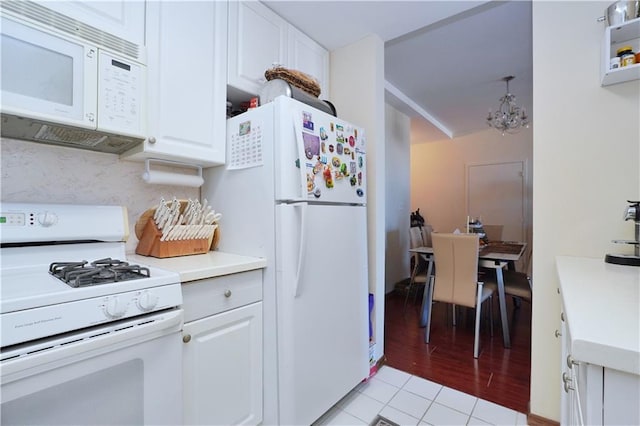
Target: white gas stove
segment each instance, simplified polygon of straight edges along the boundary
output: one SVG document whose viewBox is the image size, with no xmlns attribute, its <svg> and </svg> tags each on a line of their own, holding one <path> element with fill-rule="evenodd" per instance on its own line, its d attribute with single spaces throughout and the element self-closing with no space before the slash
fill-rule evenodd
<svg viewBox="0 0 640 426">
<path fill-rule="evenodd" d="M 120 320 L 178 307 L 182 302 L 179 274 L 126 261 L 125 242 L 129 234 L 126 208 L 119 206 L 106 206 L 2 203 L 0 219 L 1 265 L 0 310 L 1 335 L 0 340 L 3 351 L 7 346 Z"/>
</svg>

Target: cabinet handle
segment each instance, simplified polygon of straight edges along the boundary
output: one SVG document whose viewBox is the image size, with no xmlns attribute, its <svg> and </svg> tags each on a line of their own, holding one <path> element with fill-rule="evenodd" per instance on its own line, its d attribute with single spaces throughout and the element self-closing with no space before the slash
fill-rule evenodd
<svg viewBox="0 0 640 426">
<path fill-rule="evenodd" d="M 565 391 L 567 394 L 569 390 L 574 390 L 574 387 L 573 387 L 569 384 L 573 381 L 565 371 L 562 375 L 563 385 Z"/>
<path fill-rule="evenodd" d="M 155 144 L 156 142 L 156 138 L 152 136 L 153 137 L 149 137 L 148 139 L 148 142 L 151 144 Z"/>
<path fill-rule="evenodd" d="M 578 365 L 579 363 L 575 361 L 571 355 L 569 354 L 566 361 L 567 365 L 570 369 L 572 369 L 574 365 Z"/>
<path fill-rule="evenodd" d="M 561 312 L 561 316 L 560 314 L 561 320 L 563 322 L 565 322 L 564 312 Z"/>
<path fill-rule="evenodd" d="M 189 334 L 185 334 L 187 335 L 183 335 L 183 339 L 182 339 L 184 343 L 186 343 L 190 342 L 191 338 L 191 335 Z"/>
<path fill-rule="evenodd" d="M 231 297 L 232 293 L 231 290 L 227 290 L 229 289 L 225 290 L 224 295 L 224 296 L 228 298 Z"/>
<path fill-rule="evenodd" d="M 563 335 L 561 333 L 560 331 L 556 329 L 554 335 L 555 333 L 555 337 L 558 338 Z"/>
</svg>

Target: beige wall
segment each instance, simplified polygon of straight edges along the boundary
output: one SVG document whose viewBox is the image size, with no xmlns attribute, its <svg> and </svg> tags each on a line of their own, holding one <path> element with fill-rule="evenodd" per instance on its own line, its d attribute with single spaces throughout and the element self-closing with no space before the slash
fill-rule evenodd
<svg viewBox="0 0 640 426">
<path fill-rule="evenodd" d="M 466 166 L 477 164 L 492 164 L 516 161 L 524 162 L 526 171 L 525 182 L 525 189 L 527 213 L 525 218 L 527 241 L 530 241 L 531 215 L 531 188 L 532 178 L 531 174 L 532 146 L 533 137 L 531 127 L 513 135 L 502 135 L 494 129 L 488 129 L 469 135 L 453 139 L 421 144 L 420 140 L 412 140 L 410 155 L 411 185 L 411 210 L 415 211 L 418 207 L 428 223 L 432 225 L 435 231 L 450 232 L 457 228 L 463 230 L 466 220 Z"/>
<path fill-rule="evenodd" d="M 387 293 L 393 290 L 397 282 L 409 277 L 410 272 L 409 259 L 409 217 L 410 209 L 409 190 L 410 172 L 408 166 L 410 149 L 409 140 L 409 117 L 408 117 L 387 104 L 385 112 L 386 136 L 385 152 L 386 174 L 385 186 L 386 196 L 386 249 L 385 261 L 386 289 Z"/>
<path fill-rule="evenodd" d="M 161 196 L 168 200 L 174 196 L 180 199 L 199 198 L 200 192 L 199 188 L 195 188 L 161 185 L 151 185 L 144 182 L 141 177 L 144 170 L 144 163 L 119 160 L 116 155 L 3 138 L 0 140 L 1 158 L 1 200 L 8 202 L 27 202 L 114 205 L 125 205 L 128 210 L 130 230 L 130 237 L 126 245 L 127 251 L 134 251 L 138 242 L 134 230 L 135 223 L 144 211 L 157 204 Z"/>
<path fill-rule="evenodd" d="M 375 294 L 374 323 L 374 333 L 376 344 L 374 356 L 376 360 L 382 357 L 384 345 L 385 244 L 385 125 L 384 82 L 384 44 L 378 36 L 369 36 L 354 43 L 331 52 L 330 61 L 331 66 L 330 79 L 330 99 L 336 107 L 338 116 L 365 128 L 368 179 L 367 186 L 368 245 L 369 291 Z"/>
<path fill-rule="evenodd" d="M 531 391 L 531 412 L 558 421 L 560 392 L 560 344 L 553 332 L 559 328 L 560 298 L 556 290 L 558 286 L 555 263 L 555 255 L 577 255 L 602 259 L 607 252 L 625 250 L 609 242 L 613 238 L 629 239 L 633 237 L 633 223 L 621 221 L 627 199 L 640 199 L 639 151 L 640 129 L 640 84 L 638 80 L 607 87 L 600 87 L 600 49 L 605 25 L 595 21 L 611 2 L 561 2 L 533 1 L 533 92 L 534 157 L 533 164 L 534 188 L 533 203 L 534 223 L 533 246 L 533 313 Z M 603 291 L 610 290 L 612 283 L 603 283 Z M 597 301 L 593 301 L 594 309 L 598 308 Z"/>
</svg>

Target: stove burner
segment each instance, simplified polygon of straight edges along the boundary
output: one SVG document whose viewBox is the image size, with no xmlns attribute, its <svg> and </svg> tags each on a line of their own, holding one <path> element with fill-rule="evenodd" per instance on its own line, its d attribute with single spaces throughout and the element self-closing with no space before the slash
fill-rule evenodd
<svg viewBox="0 0 640 426">
<path fill-rule="evenodd" d="M 124 261 L 108 258 L 93 261 L 89 265 L 87 261 L 75 262 L 55 262 L 50 265 L 48 272 L 74 288 L 145 278 L 147 278 L 151 275 L 149 269 L 138 265 L 131 265 Z"/>
</svg>

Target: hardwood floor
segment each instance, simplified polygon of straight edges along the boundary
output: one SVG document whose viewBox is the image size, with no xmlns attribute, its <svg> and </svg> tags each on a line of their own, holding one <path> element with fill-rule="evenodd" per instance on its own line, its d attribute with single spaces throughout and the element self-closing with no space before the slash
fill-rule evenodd
<svg viewBox="0 0 640 426">
<path fill-rule="evenodd" d="M 424 328 L 419 328 L 420 292 L 414 305 L 411 294 L 405 311 L 403 305 L 406 292 L 396 290 L 386 295 L 385 320 L 385 353 L 387 365 L 518 411 L 527 414 L 529 401 L 531 350 L 531 304 L 523 302 L 519 309 L 514 309 L 512 298 L 507 298 L 507 303 L 512 349 L 504 349 L 503 344 L 498 305 L 496 295 L 493 302 L 494 336 L 490 336 L 488 319 L 483 319 L 480 333 L 481 351 L 478 359 L 473 359 L 474 316 L 473 309 L 457 308 L 458 317 L 457 326 L 452 326 L 451 305 L 440 303 L 434 304 L 431 329 L 431 341 L 428 345 L 424 343 Z"/>
</svg>

